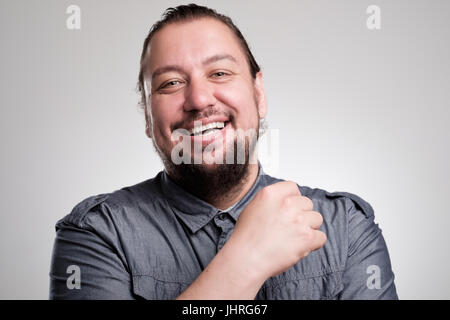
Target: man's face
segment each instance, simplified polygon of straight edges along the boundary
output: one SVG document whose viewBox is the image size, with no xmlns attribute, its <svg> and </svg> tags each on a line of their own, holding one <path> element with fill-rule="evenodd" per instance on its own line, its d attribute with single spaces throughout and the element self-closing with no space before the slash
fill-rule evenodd
<svg viewBox="0 0 450 320">
<path fill-rule="evenodd" d="M 147 133 L 153 140 L 160 154 L 170 159 L 172 148 L 180 142 L 171 140 L 171 136 L 176 129 L 192 130 L 194 122 L 204 124 L 217 124 L 217 130 L 203 131 L 204 135 L 190 136 L 192 144 L 200 142 L 203 146 L 213 144 L 219 139 L 223 139 L 221 144 L 216 144 L 214 152 L 226 153 L 230 146 L 227 136 L 234 136 L 237 129 L 245 130 L 258 128 L 259 119 L 264 117 L 266 113 L 265 97 L 261 72 L 254 80 L 251 76 L 249 66 L 245 55 L 232 31 L 222 22 L 209 18 L 204 18 L 193 21 L 169 24 L 154 35 L 148 48 L 144 78 L 147 98 L 150 102 L 151 117 L 146 120 L 150 122 Z"/>
</svg>

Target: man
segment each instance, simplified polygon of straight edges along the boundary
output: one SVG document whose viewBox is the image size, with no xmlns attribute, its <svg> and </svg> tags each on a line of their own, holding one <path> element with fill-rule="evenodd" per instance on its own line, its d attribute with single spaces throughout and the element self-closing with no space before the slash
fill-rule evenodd
<svg viewBox="0 0 450 320">
<path fill-rule="evenodd" d="M 146 130 L 166 168 L 154 178 L 114 192 L 91 197 L 78 204 L 69 215 L 58 221 L 50 275 L 50 299 L 387 299 L 398 299 L 386 244 L 380 230 L 374 222 L 374 212 L 369 204 L 354 194 L 313 189 L 267 176 L 255 159 L 256 141 L 261 131 L 260 123 L 267 113 L 262 74 L 243 36 L 230 19 L 208 8 L 191 4 L 168 9 L 162 19 L 154 25 L 144 43 L 139 80 L 139 87 L 146 116 Z"/>
</svg>

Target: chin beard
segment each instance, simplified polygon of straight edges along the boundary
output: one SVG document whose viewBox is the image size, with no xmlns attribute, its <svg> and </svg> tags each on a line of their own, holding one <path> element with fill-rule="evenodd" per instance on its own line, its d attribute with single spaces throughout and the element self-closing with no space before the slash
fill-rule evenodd
<svg viewBox="0 0 450 320">
<path fill-rule="evenodd" d="M 211 168 L 206 168 L 201 164 L 185 164 L 175 165 L 168 173 L 172 180 L 185 190 L 206 202 L 210 203 L 225 199 L 232 196 L 240 190 L 240 186 L 244 184 L 248 175 L 248 162 L 241 164 L 218 164 Z"/>
<path fill-rule="evenodd" d="M 234 160 L 232 164 L 225 163 L 209 165 L 203 164 L 189 164 L 183 163 L 179 164 L 175 164 L 166 156 L 162 157 L 164 165 L 169 176 L 174 182 L 188 192 L 201 199 L 209 203 L 215 202 L 219 200 L 224 200 L 232 197 L 240 191 L 242 187 L 248 179 L 249 171 L 250 157 L 253 153 L 255 148 L 257 139 L 250 143 L 246 138 L 245 145 L 245 156 L 244 163 L 238 163 L 237 158 L 237 152 L 238 148 L 236 139 L 234 142 Z"/>
</svg>

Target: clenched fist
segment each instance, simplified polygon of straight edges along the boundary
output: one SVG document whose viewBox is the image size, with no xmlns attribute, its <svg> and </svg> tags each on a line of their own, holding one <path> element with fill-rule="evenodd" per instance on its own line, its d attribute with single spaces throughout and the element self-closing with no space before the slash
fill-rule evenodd
<svg viewBox="0 0 450 320">
<path fill-rule="evenodd" d="M 313 203 L 309 198 L 302 196 L 296 183 L 284 181 L 266 187 L 260 190 L 240 215 L 232 235 L 229 240 L 233 241 L 237 248 L 244 250 L 246 257 L 250 263 L 249 270 L 260 272 L 263 277 L 268 278 L 279 274 L 287 270 L 300 260 L 308 255 L 312 251 L 320 248 L 326 243 L 326 234 L 318 230 L 324 220 L 319 212 L 313 211 Z"/>
</svg>

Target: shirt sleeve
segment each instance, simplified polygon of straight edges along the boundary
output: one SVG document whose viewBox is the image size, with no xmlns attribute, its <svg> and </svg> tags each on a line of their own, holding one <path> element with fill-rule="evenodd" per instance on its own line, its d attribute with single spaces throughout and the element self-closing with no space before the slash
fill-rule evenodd
<svg viewBox="0 0 450 320">
<path fill-rule="evenodd" d="M 90 299 L 134 299 L 130 274 L 127 269 L 126 263 L 118 248 L 114 233 L 114 227 L 107 215 L 98 205 L 92 208 L 83 204 L 82 206 L 78 205 L 71 214 L 67 216 L 56 224 L 56 238 L 54 244 L 50 272 L 50 284 L 49 299 L 75 299 L 79 300 Z M 80 208 L 89 209 L 88 211 L 79 213 Z"/>
<path fill-rule="evenodd" d="M 343 274 L 343 280 L 344 288 L 340 295 L 340 299 L 369 300 L 375 299 L 388 300 L 397 300 L 398 298 L 394 281 L 394 274 L 392 270 L 388 250 L 381 230 L 374 220 L 375 216 L 368 202 L 364 202 L 363 209 L 350 199 L 346 198 L 348 219 L 348 252 L 346 264 Z"/>
</svg>

